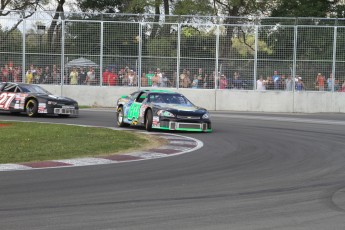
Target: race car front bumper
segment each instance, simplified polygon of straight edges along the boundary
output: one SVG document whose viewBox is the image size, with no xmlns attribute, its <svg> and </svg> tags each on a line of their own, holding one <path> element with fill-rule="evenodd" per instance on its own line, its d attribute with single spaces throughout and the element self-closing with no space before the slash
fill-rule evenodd
<svg viewBox="0 0 345 230">
<path fill-rule="evenodd" d="M 154 128 L 169 130 L 184 131 L 204 132 L 212 132 L 211 122 L 193 122 L 175 121 L 161 121 L 159 125 L 151 127 Z"/>
<path fill-rule="evenodd" d="M 61 115 L 77 115 L 79 114 L 79 110 L 74 108 L 54 108 L 54 114 Z"/>
</svg>

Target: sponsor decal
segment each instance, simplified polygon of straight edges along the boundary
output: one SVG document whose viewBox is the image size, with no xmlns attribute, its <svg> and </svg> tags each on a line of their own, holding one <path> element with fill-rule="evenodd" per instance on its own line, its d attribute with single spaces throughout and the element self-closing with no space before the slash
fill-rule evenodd
<svg viewBox="0 0 345 230">
<path fill-rule="evenodd" d="M 16 95 L 16 93 L 5 92 L 0 94 L 0 109 L 9 110 L 10 105 L 13 100 L 15 99 Z"/>
<path fill-rule="evenodd" d="M 39 103 L 38 108 L 38 113 L 47 113 L 46 104 L 47 103 Z"/>
<path fill-rule="evenodd" d="M 158 128 L 160 127 L 159 116 L 153 116 L 153 119 L 152 126 Z"/>
</svg>

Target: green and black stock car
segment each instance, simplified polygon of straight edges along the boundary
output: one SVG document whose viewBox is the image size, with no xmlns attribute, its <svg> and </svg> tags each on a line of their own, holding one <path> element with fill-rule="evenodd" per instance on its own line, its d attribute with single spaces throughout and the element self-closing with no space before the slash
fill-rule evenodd
<svg viewBox="0 0 345 230">
<path fill-rule="evenodd" d="M 139 90 L 127 96 L 123 96 L 117 100 L 117 123 L 119 127 L 124 127 L 132 125 L 136 125 L 145 126 L 146 131 L 150 131 L 153 129 L 172 130 L 185 131 L 210 132 L 212 131 L 211 123 L 209 114 L 207 110 L 196 106 L 185 97 L 182 94 L 166 90 Z"/>
</svg>

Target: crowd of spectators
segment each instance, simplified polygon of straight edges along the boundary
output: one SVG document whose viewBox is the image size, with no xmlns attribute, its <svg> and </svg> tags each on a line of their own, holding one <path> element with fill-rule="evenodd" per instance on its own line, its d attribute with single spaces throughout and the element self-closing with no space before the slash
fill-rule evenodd
<svg viewBox="0 0 345 230">
<path fill-rule="evenodd" d="M 64 84 L 77 85 L 100 85 L 101 82 L 103 86 L 138 86 L 139 82 L 141 87 L 173 87 L 199 89 L 213 89 L 217 86 L 220 89 L 252 89 L 236 70 L 231 76 L 227 76 L 223 73 L 208 73 L 201 68 L 191 71 L 185 68 L 181 72 L 179 76 L 174 72 L 167 74 L 159 68 L 146 70 L 142 73 L 139 81 L 137 72 L 130 68 L 126 66 L 117 70 L 112 66 L 106 67 L 102 74 L 100 80 L 93 67 L 80 67 L 76 66 L 68 69 L 64 75 Z M 293 91 L 293 86 L 295 91 L 301 91 L 306 90 L 306 86 L 301 76 L 297 75 L 293 79 L 291 75 L 284 75 L 275 70 L 272 75 L 265 78 L 261 74 L 256 82 L 256 88 L 258 91 L 273 90 L 280 90 Z M 31 84 L 61 84 L 61 76 L 60 67 L 54 65 L 42 67 L 30 65 L 24 75 L 24 82 Z M 334 91 L 345 92 L 345 82 L 341 85 L 338 79 L 333 80 L 331 73 L 327 79 L 321 72 L 316 75 L 312 90 L 323 91 L 331 91 L 334 83 Z M 23 82 L 21 65 L 14 66 L 12 62 L 1 66 L 0 72 L 2 81 Z"/>
</svg>

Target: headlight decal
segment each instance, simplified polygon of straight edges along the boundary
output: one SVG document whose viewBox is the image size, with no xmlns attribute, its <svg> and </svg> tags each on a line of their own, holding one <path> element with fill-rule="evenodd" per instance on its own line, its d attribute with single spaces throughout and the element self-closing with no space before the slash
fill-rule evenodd
<svg viewBox="0 0 345 230">
<path fill-rule="evenodd" d="M 159 110 L 157 113 L 157 115 L 165 117 L 175 117 L 175 115 L 168 111 L 163 110 Z"/>
<path fill-rule="evenodd" d="M 209 119 L 210 117 L 208 113 L 205 113 L 202 117 L 202 119 Z"/>
</svg>

